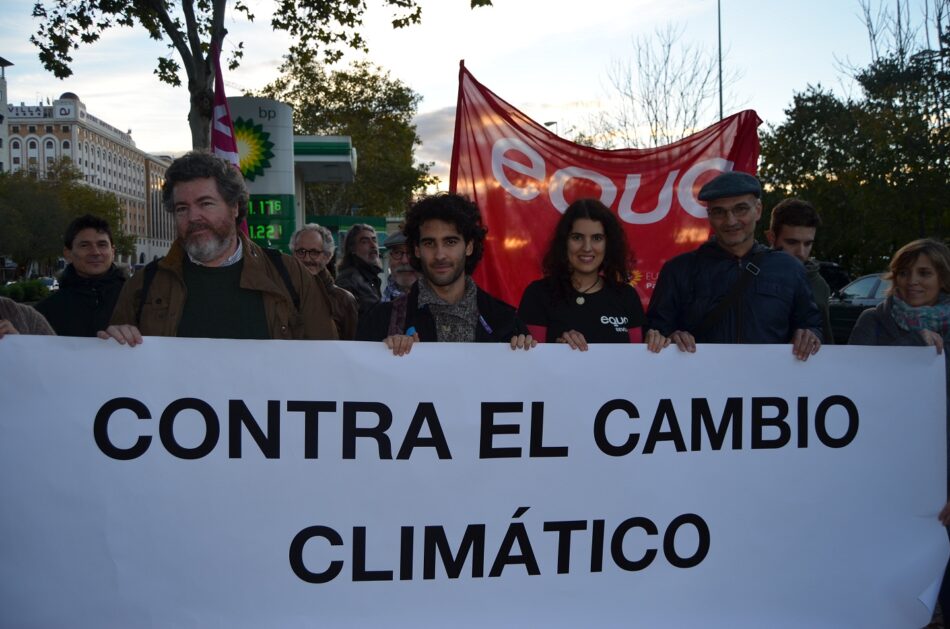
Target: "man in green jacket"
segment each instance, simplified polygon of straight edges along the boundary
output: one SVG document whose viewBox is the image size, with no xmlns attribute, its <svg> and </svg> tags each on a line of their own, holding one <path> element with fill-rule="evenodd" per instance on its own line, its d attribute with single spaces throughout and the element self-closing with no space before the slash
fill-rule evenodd
<svg viewBox="0 0 950 629">
<path fill-rule="evenodd" d="M 788 253 L 803 263 L 815 302 L 822 316 L 824 343 L 831 345 L 834 341 L 831 327 L 829 309 L 830 287 L 820 274 L 820 264 L 810 257 L 816 237 L 817 229 L 821 224 L 820 216 L 810 202 L 795 198 L 789 198 L 780 202 L 772 209 L 769 229 L 766 234 L 771 247 Z"/>
<path fill-rule="evenodd" d="M 167 169 L 163 192 L 163 202 L 166 210 L 174 214 L 178 237 L 165 257 L 136 274 L 123 287 L 109 327 L 98 336 L 134 346 L 141 343 L 143 335 L 211 338 L 264 339 L 337 339 L 325 286 L 313 280 L 304 266 L 293 257 L 264 250 L 237 230 L 247 211 L 248 192 L 241 174 L 223 159 L 204 152 L 192 152 L 175 160 Z"/>
</svg>

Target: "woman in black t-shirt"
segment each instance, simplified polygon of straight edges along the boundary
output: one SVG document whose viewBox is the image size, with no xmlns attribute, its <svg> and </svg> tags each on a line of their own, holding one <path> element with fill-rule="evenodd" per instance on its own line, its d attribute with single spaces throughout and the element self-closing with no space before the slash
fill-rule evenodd
<svg viewBox="0 0 950 629">
<path fill-rule="evenodd" d="M 520 318 L 528 327 L 533 337 L 539 341 L 567 343 L 573 349 L 587 350 L 587 343 L 620 343 L 643 342 L 644 312 L 637 292 L 629 283 L 628 248 L 624 233 L 613 213 L 598 200 L 584 199 L 573 202 L 561 217 L 543 261 L 544 278 L 531 283 L 524 291 L 518 313 Z M 669 340 L 656 330 L 650 330 L 646 339 L 651 351 L 658 352 L 669 344 Z"/>
</svg>

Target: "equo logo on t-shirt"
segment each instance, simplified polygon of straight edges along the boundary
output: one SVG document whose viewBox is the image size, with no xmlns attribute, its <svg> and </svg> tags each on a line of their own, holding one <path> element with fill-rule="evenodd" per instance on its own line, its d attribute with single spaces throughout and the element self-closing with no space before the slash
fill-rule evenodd
<svg viewBox="0 0 950 629">
<path fill-rule="evenodd" d="M 626 316 L 611 316 L 603 315 L 600 320 L 603 325 L 613 325 L 618 332 L 626 331 L 630 319 Z"/>
</svg>

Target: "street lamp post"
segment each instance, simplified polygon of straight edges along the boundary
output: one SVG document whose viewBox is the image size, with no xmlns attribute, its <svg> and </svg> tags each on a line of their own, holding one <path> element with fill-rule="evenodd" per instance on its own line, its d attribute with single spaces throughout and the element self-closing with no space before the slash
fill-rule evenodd
<svg viewBox="0 0 950 629">
<path fill-rule="evenodd" d="M 717 0 L 717 20 L 718 42 L 718 72 L 719 94 L 719 99 L 720 121 L 723 119 L 723 95 L 722 72 L 722 47 L 721 24 L 721 0 Z"/>
</svg>

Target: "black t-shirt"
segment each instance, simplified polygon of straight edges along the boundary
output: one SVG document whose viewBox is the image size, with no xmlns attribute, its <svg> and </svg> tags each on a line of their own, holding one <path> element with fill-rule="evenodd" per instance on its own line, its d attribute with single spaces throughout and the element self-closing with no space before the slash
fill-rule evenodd
<svg viewBox="0 0 950 629">
<path fill-rule="evenodd" d="M 524 292 L 518 312 L 519 317 L 527 326 L 538 326 L 546 328 L 546 342 L 555 342 L 565 331 L 575 330 L 583 334 L 588 343 L 631 343 L 630 329 L 636 332 L 633 338 L 637 340 L 642 339 L 642 329 L 645 319 L 640 299 L 635 289 L 625 284 L 619 290 L 605 285 L 599 292 L 583 294 L 584 304 L 577 304 L 575 300 L 580 293 L 573 293 L 567 302 L 559 298 L 550 280 L 542 279 L 531 283 Z"/>
</svg>

